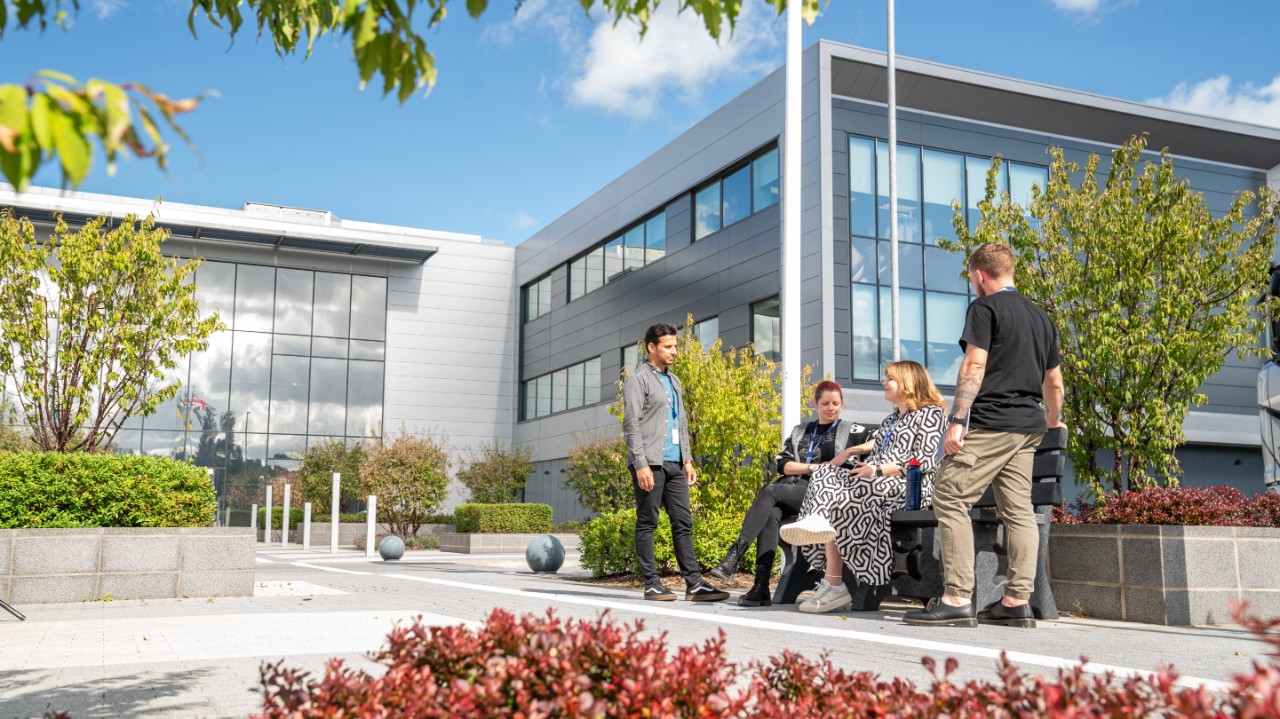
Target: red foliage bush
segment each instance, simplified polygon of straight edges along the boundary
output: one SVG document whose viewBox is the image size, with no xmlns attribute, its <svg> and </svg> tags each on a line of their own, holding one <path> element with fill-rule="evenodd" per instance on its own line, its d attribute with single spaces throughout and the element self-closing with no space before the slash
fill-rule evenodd
<svg viewBox="0 0 1280 719">
<path fill-rule="evenodd" d="M 1214 526 L 1280 527 L 1280 495 L 1267 491 L 1247 498 L 1239 490 L 1225 486 L 1204 488 L 1171 488 L 1155 487 L 1125 493 L 1096 504 L 1077 502 L 1072 513 L 1055 508 L 1053 521 L 1061 523 L 1124 524 Z"/>
<path fill-rule="evenodd" d="M 833 666 L 825 657 L 814 662 L 789 651 L 764 663 L 752 663 L 743 677 L 726 659 L 723 635 L 700 646 L 667 650 L 665 636 L 642 637 L 643 624 L 619 625 L 606 616 L 594 621 L 513 615 L 496 609 L 481 629 L 404 627 L 390 633 L 387 647 L 374 657 L 388 668 L 381 678 L 346 669 L 340 660 L 331 661 L 321 681 L 277 664 L 262 667 L 263 717 L 725 717 L 752 719 L 879 717 L 973 719 L 996 717 L 1186 717 L 1190 719 L 1280 717 L 1280 620 L 1259 620 L 1237 605 L 1232 616 L 1272 646 L 1268 663 L 1254 662 L 1254 674 L 1237 677 L 1231 690 L 1217 695 L 1205 688 L 1178 688 L 1176 672 L 1166 668 L 1148 677 L 1119 679 L 1109 674 L 1091 675 L 1079 666 L 1050 677 L 1023 674 L 1002 656 L 998 681 L 950 682 L 957 661 L 949 657 L 940 673 L 933 658 L 921 660 L 935 677 L 926 690 L 904 679 L 883 680 L 869 672 L 847 672 Z"/>
</svg>

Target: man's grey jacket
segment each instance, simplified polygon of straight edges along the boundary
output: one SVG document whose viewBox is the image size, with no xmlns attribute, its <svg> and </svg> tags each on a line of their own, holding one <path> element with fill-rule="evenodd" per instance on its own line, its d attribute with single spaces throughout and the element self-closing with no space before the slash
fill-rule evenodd
<svg viewBox="0 0 1280 719">
<path fill-rule="evenodd" d="M 661 371 L 646 361 L 639 364 L 624 382 L 622 390 L 624 406 L 623 433 L 627 448 L 627 462 L 633 468 L 661 466 L 667 439 L 669 411 L 669 398 L 661 379 Z M 679 404 L 678 416 L 682 462 L 690 461 L 692 457 L 686 412 L 684 406 L 682 385 L 674 373 L 667 372 Z"/>
</svg>

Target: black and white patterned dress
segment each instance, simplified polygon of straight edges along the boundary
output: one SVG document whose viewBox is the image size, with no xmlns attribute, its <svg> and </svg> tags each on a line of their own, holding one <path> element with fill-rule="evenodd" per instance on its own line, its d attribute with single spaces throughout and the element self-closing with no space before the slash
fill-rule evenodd
<svg viewBox="0 0 1280 719">
<path fill-rule="evenodd" d="M 801 508 L 800 517 L 817 513 L 826 518 L 836 530 L 836 544 L 844 561 L 860 584 L 883 585 L 890 581 L 892 560 L 889 532 L 890 515 L 905 506 L 905 476 L 852 478 L 844 470 L 825 464 L 813 474 Z M 901 414 L 895 409 L 872 434 L 874 445 L 865 462 L 874 465 L 893 463 L 904 470 L 913 457 L 920 462 L 922 473 L 922 507 L 930 506 L 933 480 L 939 463 L 938 451 L 945 425 L 943 410 L 935 405 Z M 812 568 L 825 571 L 825 553 L 822 545 L 808 545 L 800 549 Z"/>
</svg>

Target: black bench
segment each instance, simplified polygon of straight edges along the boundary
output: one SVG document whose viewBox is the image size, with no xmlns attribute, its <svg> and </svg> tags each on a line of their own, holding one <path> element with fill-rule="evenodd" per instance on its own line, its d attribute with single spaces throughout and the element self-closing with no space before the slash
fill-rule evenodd
<svg viewBox="0 0 1280 719">
<path fill-rule="evenodd" d="M 931 509 L 913 511 L 901 510 L 892 514 L 890 532 L 895 565 L 891 584 L 876 586 L 859 585 L 844 566 L 845 581 L 853 596 L 853 611 L 875 611 L 883 600 L 891 596 L 915 597 L 922 600 L 943 594 L 936 516 Z M 1041 619 L 1057 619 L 1058 613 L 1049 585 L 1046 563 L 1052 508 L 1061 504 L 1061 480 L 1065 470 L 1066 429 L 1060 428 L 1047 431 L 1037 451 L 1033 466 L 1032 500 L 1039 532 L 1036 579 L 1031 601 L 1034 616 Z M 1002 597 L 1008 571 L 1003 525 L 998 518 L 993 491 L 989 487 L 971 511 L 975 537 L 975 576 L 974 601 L 980 608 Z M 800 593 L 816 586 L 822 575 L 809 567 L 798 548 L 781 541 L 783 568 L 773 599 L 775 604 L 794 603 Z M 795 517 L 788 517 L 783 523 L 794 521 Z"/>
</svg>

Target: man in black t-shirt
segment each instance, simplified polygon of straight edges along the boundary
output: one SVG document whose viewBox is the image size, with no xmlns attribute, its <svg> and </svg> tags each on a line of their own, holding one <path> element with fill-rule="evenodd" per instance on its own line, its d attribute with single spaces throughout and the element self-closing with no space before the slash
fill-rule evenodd
<svg viewBox="0 0 1280 719">
<path fill-rule="evenodd" d="M 906 613 L 903 620 L 908 624 L 974 627 L 979 621 L 1024 627 L 1036 626 L 1028 601 L 1033 589 L 1039 540 L 1031 498 L 1033 456 L 1047 428 L 1059 428 L 1063 394 L 1057 332 L 1046 313 L 1017 292 L 1014 286 L 1015 255 L 1007 245 L 988 242 L 972 254 L 968 270 L 977 298 L 969 307 L 960 344 L 965 353 L 944 438 L 945 457 L 935 480 L 932 502 L 938 520 L 943 568 L 944 595 L 920 611 Z M 989 485 L 994 489 L 998 510 L 1006 529 L 1009 575 L 1004 597 L 978 613 L 972 603 L 974 550 L 969 511 Z"/>
</svg>

